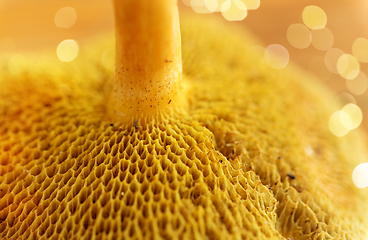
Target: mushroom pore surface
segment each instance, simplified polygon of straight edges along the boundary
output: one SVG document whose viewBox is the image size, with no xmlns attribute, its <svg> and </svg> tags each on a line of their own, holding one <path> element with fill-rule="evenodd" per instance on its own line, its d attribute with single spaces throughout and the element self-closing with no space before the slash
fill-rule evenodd
<svg viewBox="0 0 368 240">
<path fill-rule="evenodd" d="M 6 70 L 0 73 L 0 239 L 142 239 L 363 239 L 368 222 L 367 209 L 367 192 L 357 189 L 351 180 L 351 174 L 355 166 L 367 159 L 364 147 L 365 141 L 359 131 L 354 131 L 342 138 L 333 137 L 328 128 L 328 119 L 333 110 L 330 105 L 331 94 L 296 68 L 285 71 L 273 70 L 260 61 L 261 57 L 252 52 L 253 37 L 217 23 L 193 17 L 188 17 L 181 20 L 183 68 L 182 91 L 183 104 L 155 120 L 138 119 L 134 123 L 125 124 L 110 120 L 107 115 L 113 68 L 105 68 L 100 61 L 101 55 L 106 49 L 113 46 L 113 39 L 97 42 L 89 47 L 81 47 L 80 55 L 73 64 L 62 65 L 46 60 L 42 65 L 30 62 L 28 70 L 21 75 L 11 76 Z M 5 66 L 5 61 L 1 61 L 0 67 Z"/>
</svg>

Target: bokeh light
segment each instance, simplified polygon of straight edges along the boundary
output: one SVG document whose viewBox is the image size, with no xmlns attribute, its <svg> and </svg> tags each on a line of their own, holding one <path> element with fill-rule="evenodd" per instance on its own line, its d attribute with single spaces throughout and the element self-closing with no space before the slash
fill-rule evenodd
<svg viewBox="0 0 368 240">
<path fill-rule="evenodd" d="M 350 130 L 352 124 L 349 115 L 345 112 L 340 110 L 335 112 L 334 112 L 331 116 L 329 120 L 329 128 L 332 133 L 333 134 L 338 137 L 341 137 L 346 135 Z"/>
<path fill-rule="evenodd" d="M 296 23 L 298 24 L 293 24 L 288 27 L 287 32 L 287 39 L 290 44 L 294 47 L 300 49 L 304 49 L 308 47 L 311 43 L 312 39 L 312 37 L 310 29 L 305 26 L 306 25 Z"/>
<path fill-rule="evenodd" d="M 289 54 L 287 49 L 281 45 L 277 44 L 270 44 L 265 50 L 264 54 L 264 58 L 267 64 L 271 67 L 277 69 L 281 69 L 286 67 L 289 61 Z"/>
<path fill-rule="evenodd" d="M 365 73 L 361 71 L 360 71 L 358 75 L 354 79 L 350 80 L 346 80 L 346 86 L 349 91 L 355 95 L 361 95 L 367 90 L 368 86 L 368 79 Z"/>
<path fill-rule="evenodd" d="M 333 101 L 333 105 L 332 105 L 334 109 L 341 109 L 341 105 L 345 105 L 350 103 L 357 104 L 356 100 L 352 94 L 345 92 L 341 92 L 335 97 Z"/>
<path fill-rule="evenodd" d="M 244 19 L 247 15 L 247 10 L 254 10 L 260 8 L 260 0 L 182 0 L 185 5 L 190 7 L 197 13 L 206 13 L 221 12 L 224 18 L 229 21 L 240 21 Z"/>
<path fill-rule="evenodd" d="M 354 42 L 352 46 L 352 52 L 355 58 L 361 62 L 368 63 L 368 39 L 362 38 L 357 38 Z"/>
<path fill-rule="evenodd" d="M 357 128 L 361 123 L 363 118 L 363 114 L 360 108 L 356 105 L 352 103 L 349 103 L 342 108 L 342 111 L 346 113 L 350 117 L 351 123 L 351 125 L 343 125 L 348 128 L 350 126 L 349 130 L 352 130 Z"/>
<path fill-rule="evenodd" d="M 241 0 L 245 5 L 247 10 L 255 10 L 259 8 L 260 4 L 260 0 Z"/>
<path fill-rule="evenodd" d="M 352 128 L 352 121 L 349 115 L 345 112 L 341 110 L 342 111 L 338 111 L 339 119 L 340 122 L 344 127 L 350 131 Z"/>
<path fill-rule="evenodd" d="M 337 65 L 336 65 L 338 73 L 344 78 L 350 80 L 356 78 L 360 71 L 360 65 L 356 58 L 353 56 L 349 54 L 344 54 L 342 55 L 341 55 L 337 62 Z"/>
<path fill-rule="evenodd" d="M 221 7 L 221 12 L 224 18 L 229 21 L 240 21 L 244 19 L 247 15 L 247 10 L 245 4 L 239 0 L 228 0 L 222 4 Z"/>
<path fill-rule="evenodd" d="M 16 75 L 20 74 L 26 70 L 27 66 L 27 61 L 25 57 L 21 54 L 16 54 L 9 59 L 8 64 L 8 69 L 11 74 Z"/>
<path fill-rule="evenodd" d="M 221 12 L 221 8 L 223 4 L 227 1 L 229 0 L 217 0 L 217 7 L 216 12 Z"/>
<path fill-rule="evenodd" d="M 57 27 L 62 28 L 68 28 L 72 27 L 75 23 L 77 19 L 77 13 L 75 9 L 71 7 L 62 7 L 64 8 L 60 8 L 56 13 L 54 18 L 55 24 Z"/>
<path fill-rule="evenodd" d="M 193 10 L 197 13 L 212 13 L 216 10 L 218 5 L 217 0 L 191 0 L 190 4 Z"/>
<path fill-rule="evenodd" d="M 352 174 L 352 179 L 355 185 L 359 188 L 364 188 L 368 186 L 368 163 L 362 163 L 355 167 Z"/>
<path fill-rule="evenodd" d="M 317 6 L 312 5 L 310 6 L 305 7 L 302 13 L 302 18 L 305 25 L 311 29 L 321 29 L 325 27 L 327 23 L 327 17 L 325 13 L 321 8 Z"/>
<path fill-rule="evenodd" d="M 325 51 L 330 49 L 333 45 L 334 41 L 334 36 L 330 29 L 326 28 L 313 30 L 311 32 L 312 36 L 312 40 L 311 42 L 314 47 L 319 50 Z"/>
<path fill-rule="evenodd" d="M 76 41 L 71 39 L 68 39 L 63 41 L 58 45 L 57 50 L 57 55 L 61 62 L 68 62 L 72 61 L 77 57 L 79 50 L 79 49 L 78 45 Z"/>
<path fill-rule="evenodd" d="M 337 66 L 337 62 L 339 59 L 344 53 L 342 50 L 335 48 L 330 48 L 326 53 L 324 59 L 325 65 L 328 70 L 333 73 L 338 74 Z"/>
</svg>

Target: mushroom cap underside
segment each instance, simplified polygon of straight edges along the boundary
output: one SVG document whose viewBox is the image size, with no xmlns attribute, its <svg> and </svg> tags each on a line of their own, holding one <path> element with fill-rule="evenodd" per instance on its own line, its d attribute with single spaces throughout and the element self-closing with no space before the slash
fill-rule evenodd
<svg viewBox="0 0 368 240">
<path fill-rule="evenodd" d="M 101 56 L 105 50 L 113 47 L 113 40 L 99 41 L 89 47 L 81 48 L 79 57 L 69 65 L 50 61 L 31 62 L 24 73 L 14 76 L 4 70 L 6 61 L 1 61 L 0 91 L 0 237 L 11 239 L 27 238 L 76 239 L 85 238 L 108 239 L 206 239 L 362 239 L 367 223 L 367 192 L 356 188 L 351 180 L 353 168 L 366 159 L 365 140 L 358 129 L 341 138 L 333 137 L 328 128 L 328 119 L 334 110 L 331 106 L 331 93 L 297 69 L 281 71 L 269 68 L 253 50 L 254 37 L 220 23 L 190 16 L 181 20 L 183 66 L 182 105 L 157 119 L 137 119 L 132 125 L 111 121 L 107 116 L 113 66 L 105 67 L 101 62 Z"/>
</svg>

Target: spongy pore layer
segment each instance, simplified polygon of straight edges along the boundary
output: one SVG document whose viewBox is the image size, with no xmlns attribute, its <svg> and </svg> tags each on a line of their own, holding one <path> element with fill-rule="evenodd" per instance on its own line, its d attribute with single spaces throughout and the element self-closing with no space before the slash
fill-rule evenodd
<svg viewBox="0 0 368 240">
<path fill-rule="evenodd" d="M 24 74 L 13 76 L 4 70 L 6 61 L 1 61 L 0 90 L 0 238 L 7 239 L 364 239 L 367 223 L 367 191 L 357 189 L 351 181 L 351 174 L 355 166 L 365 160 L 364 142 L 358 131 L 354 131 L 342 138 L 333 137 L 327 126 L 329 116 L 333 111 L 330 106 L 331 98 L 328 92 L 298 71 L 278 71 L 268 68 L 252 50 L 251 37 L 233 32 L 217 23 L 187 19 L 182 21 L 183 53 L 183 81 L 186 97 L 186 107 L 158 121 L 140 119 L 127 126 L 107 119 L 108 98 L 113 67 L 105 68 L 100 61 L 102 53 L 112 46 L 112 41 L 97 44 L 87 50 L 82 48 L 79 57 L 71 64 L 61 65 L 47 61 L 32 63 Z"/>
</svg>

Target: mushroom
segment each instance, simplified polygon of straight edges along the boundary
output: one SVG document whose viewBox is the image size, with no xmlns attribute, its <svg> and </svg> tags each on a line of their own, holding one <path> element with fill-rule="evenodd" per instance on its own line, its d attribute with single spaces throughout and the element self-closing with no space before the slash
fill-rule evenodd
<svg viewBox="0 0 368 240">
<path fill-rule="evenodd" d="M 362 239 L 366 237 L 368 192 L 355 188 L 350 175 L 355 166 L 366 159 L 365 138 L 362 132 L 354 131 L 341 138 L 332 135 L 326 125 L 333 110 L 330 105 L 331 93 L 296 67 L 282 71 L 269 68 L 250 47 L 255 40 L 251 35 L 213 20 L 190 15 L 182 17 L 180 34 L 177 6 L 175 0 L 115 0 L 116 36 L 116 72 L 102 68 L 99 57 L 103 48 L 114 45 L 110 40 L 92 43 L 73 64 L 61 66 L 45 58 L 41 65 L 31 61 L 29 71 L 17 76 L 1 71 L 0 77 L 0 238 L 5 239 L 267 239 Z"/>
</svg>

